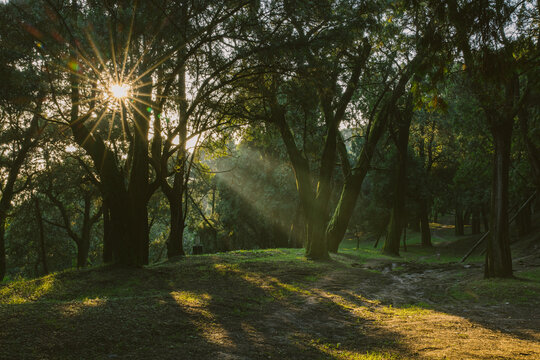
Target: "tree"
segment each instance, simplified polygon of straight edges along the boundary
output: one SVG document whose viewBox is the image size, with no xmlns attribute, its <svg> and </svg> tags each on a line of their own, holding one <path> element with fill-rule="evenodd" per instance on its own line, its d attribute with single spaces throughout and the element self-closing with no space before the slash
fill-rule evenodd
<svg viewBox="0 0 540 360">
<path fill-rule="evenodd" d="M 51 159 L 46 159 L 47 168 L 41 179 L 37 179 L 43 188 L 39 190 L 44 193 L 46 198 L 59 214 L 59 220 L 43 218 L 45 222 L 65 230 L 77 247 L 77 268 L 86 267 L 88 263 L 88 257 L 91 240 L 92 229 L 102 216 L 102 205 L 95 202 L 99 194 L 98 190 L 89 178 L 89 174 L 81 173 L 79 162 L 71 155 L 64 159 L 63 164 L 57 163 L 51 163 Z"/>
<path fill-rule="evenodd" d="M 335 252 L 345 232 L 375 146 L 386 125 L 386 121 L 394 104 L 404 92 L 407 83 L 421 61 L 421 56 L 417 56 L 402 68 L 393 67 L 392 58 L 377 69 L 382 51 L 374 51 L 375 45 L 391 40 L 397 30 L 396 26 L 389 26 L 390 30 L 384 30 L 391 21 L 380 23 L 376 15 L 384 12 L 386 8 L 380 4 L 351 4 L 344 2 L 329 5 L 334 11 L 321 7 L 312 9 L 305 3 L 299 1 L 294 9 L 289 2 L 275 4 L 256 15 L 261 23 L 256 27 L 257 42 L 251 46 L 262 47 L 268 43 L 271 50 L 258 54 L 254 62 L 252 73 L 257 86 L 246 86 L 248 93 L 244 95 L 245 104 L 242 108 L 251 110 L 245 117 L 274 124 L 280 133 L 294 170 L 300 202 L 306 217 L 306 254 L 309 258 L 322 259 L 327 258 L 328 245 Z M 371 136 L 356 165 L 346 181 L 346 186 L 328 229 L 332 179 L 339 150 L 339 128 L 349 114 L 350 103 L 357 98 L 362 75 L 366 80 L 370 77 L 369 65 L 383 79 L 392 79 L 393 83 L 380 85 L 379 93 L 372 99 L 367 133 Z M 305 137 L 300 136 L 302 128 L 307 129 L 302 123 L 317 124 L 323 137 L 319 141 L 322 145 L 316 157 L 310 159 L 299 142 L 305 143 Z M 303 108 L 304 116 L 298 116 L 295 104 L 306 104 Z M 273 16 L 281 17 L 284 21 L 270 21 Z M 277 39 L 283 39 L 280 47 L 275 47 Z M 274 29 L 263 24 L 277 24 Z M 340 156 L 343 163 L 347 163 L 346 156 Z M 313 173 L 313 167 L 318 168 L 318 174 Z M 399 50 L 395 50 L 394 56 L 399 57 Z"/>
<path fill-rule="evenodd" d="M 205 45 L 211 51 L 213 42 L 223 38 L 215 30 L 242 7 L 244 3 L 215 2 L 203 1 L 192 3 L 189 11 L 186 6 L 168 6 L 160 2 L 137 2 L 126 8 L 101 1 L 81 2 L 74 0 L 68 5 L 46 1 L 46 13 L 25 11 L 33 4 L 15 5 L 22 16 L 41 23 L 47 16 L 50 21 L 37 32 L 30 32 L 38 43 L 37 60 L 45 64 L 44 69 L 51 91 L 50 110 L 44 115 L 52 121 L 64 124 L 71 130 L 74 142 L 90 157 L 99 181 L 105 207 L 105 238 L 113 242 L 106 247 L 111 260 L 126 265 L 139 266 L 148 263 L 149 234 L 147 205 L 150 197 L 158 187 L 168 189 L 164 182 L 170 175 L 168 161 L 177 153 L 176 160 L 182 159 L 185 149 L 187 118 L 181 114 L 176 126 L 163 130 L 161 123 L 179 102 L 185 101 L 186 95 L 181 83 L 185 78 L 186 62 Z M 190 16 L 183 25 L 189 30 L 181 32 L 174 31 L 179 25 L 171 19 L 183 13 Z M 202 82 L 206 90 L 215 88 L 214 77 L 210 76 Z M 183 191 L 171 194 L 173 212 Z M 211 94 L 211 90 L 197 93 L 195 104 Z M 183 142 L 176 148 L 170 145 L 176 136 Z M 172 215 L 174 227 L 179 224 L 176 213 Z M 181 238 L 181 233 L 173 232 L 173 238 Z M 57 61 L 64 65 L 59 67 L 52 66 Z M 83 33 L 92 24 L 94 30 Z M 200 57 L 193 61 L 199 67 Z M 182 111 L 195 111 L 181 106 Z M 182 175 L 181 184 L 187 179 Z M 171 37 L 170 33 L 179 35 Z"/>
<path fill-rule="evenodd" d="M 394 176 L 395 187 L 393 198 L 393 204 L 388 227 L 388 233 L 383 248 L 383 252 L 390 255 L 399 255 L 399 248 L 401 236 L 407 223 L 407 216 L 405 210 L 405 199 L 407 187 L 407 172 L 408 150 L 410 126 L 413 114 L 412 103 L 412 97 L 409 95 L 403 109 L 394 112 L 395 116 L 393 124 L 396 129 L 393 136 L 396 147 L 398 160 L 396 172 Z"/>
<path fill-rule="evenodd" d="M 511 143 L 514 120 L 523 105 L 530 88 L 534 88 L 535 84 L 529 83 L 523 85 L 520 81 L 520 72 L 527 71 L 532 64 L 528 59 L 534 59 L 534 51 L 527 39 L 527 29 L 512 34 L 508 28 L 515 16 L 520 17 L 529 13 L 528 3 L 515 4 L 499 2 L 475 2 L 460 4 L 452 0 L 449 4 L 449 19 L 455 30 L 455 39 L 457 46 L 463 55 L 464 67 L 470 81 L 470 85 L 476 96 L 488 122 L 494 145 L 490 225 L 490 234 L 488 238 L 485 268 L 485 277 L 512 277 L 509 225 L 509 176 Z"/>
<path fill-rule="evenodd" d="M 37 144 L 44 127 L 40 115 L 44 100 L 41 79 L 30 62 L 24 61 L 26 54 L 31 51 L 28 43 L 20 41 L 22 32 L 6 20 L 13 14 L 6 4 L 0 4 L 0 11 L 2 24 L 0 38 L 0 76 L 2 80 L 0 87 L 0 187 L 1 194 L 0 203 L 0 281 L 4 278 L 6 271 L 6 260 L 5 237 L 6 224 L 12 204 L 13 198 L 28 185 L 29 176 L 25 181 L 20 182 L 20 176 L 30 154 Z M 17 50 L 11 52 L 7 49 Z"/>
<path fill-rule="evenodd" d="M 0 280 L 4 278 L 6 271 L 5 229 L 7 220 L 14 196 L 24 188 L 27 183 L 17 184 L 21 170 L 30 152 L 35 146 L 37 142 L 40 130 L 39 119 L 38 115 L 31 115 L 30 124 L 23 130 L 22 134 L 12 134 L 0 144 L 4 151 L 0 160 L 2 165 L 2 173 L 0 207 Z M 8 124 L 11 122 L 4 118 L 2 124 Z M 8 128 L 2 132 L 4 136 L 9 133 Z M 17 115 L 16 120 L 20 120 Z M 27 114 L 21 116 L 30 116 Z"/>
</svg>

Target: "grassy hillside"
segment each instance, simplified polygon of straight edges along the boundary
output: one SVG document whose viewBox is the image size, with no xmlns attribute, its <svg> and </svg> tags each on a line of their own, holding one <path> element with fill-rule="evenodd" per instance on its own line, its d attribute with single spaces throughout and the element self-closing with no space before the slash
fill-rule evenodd
<svg viewBox="0 0 540 360">
<path fill-rule="evenodd" d="M 279 249 L 255 251 L 242 251 L 213 255 L 191 256 L 179 261 L 136 269 L 103 267 L 79 271 L 71 270 L 31 280 L 21 279 L 0 287 L 0 359 L 269 359 L 323 359 L 494 358 L 540 358 L 540 320 L 529 315 L 540 305 L 540 269 L 526 259 L 518 268 L 516 280 L 483 280 L 480 263 L 470 262 L 465 265 L 454 262 L 464 253 L 441 241 L 432 249 L 426 250 L 414 244 L 414 237 L 401 259 L 382 256 L 365 241 L 357 250 L 355 240 L 342 244 L 342 253 L 323 263 L 304 260 L 302 249 Z"/>
</svg>

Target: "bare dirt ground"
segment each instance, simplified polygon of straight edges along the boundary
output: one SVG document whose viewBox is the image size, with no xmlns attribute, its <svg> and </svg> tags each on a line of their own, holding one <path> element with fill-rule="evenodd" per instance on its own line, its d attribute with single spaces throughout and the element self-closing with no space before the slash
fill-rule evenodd
<svg viewBox="0 0 540 360">
<path fill-rule="evenodd" d="M 518 288 L 533 292 L 511 291 L 508 299 L 493 298 L 473 286 L 482 276 L 480 265 L 401 263 L 389 260 L 375 260 L 360 264 L 350 255 L 336 255 L 331 262 L 310 262 L 302 259 L 300 250 L 271 250 L 258 252 L 242 252 L 218 256 L 190 257 L 182 261 L 136 270 L 102 268 L 85 271 L 70 271 L 35 280 L 0 287 L 0 359 L 483 359 L 540 359 L 540 325 L 538 288 L 524 280 L 516 280 Z M 540 258 L 533 256 L 521 261 L 521 267 L 540 266 Z"/>
</svg>

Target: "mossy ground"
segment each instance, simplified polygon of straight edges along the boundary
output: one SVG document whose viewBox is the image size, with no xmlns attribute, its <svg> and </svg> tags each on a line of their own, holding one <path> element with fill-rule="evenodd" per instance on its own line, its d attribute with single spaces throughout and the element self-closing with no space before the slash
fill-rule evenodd
<svg viewBox="0 0 540 360">
<path fill-rule="evenodd" d="M 407 252 L 399 258 L 382 256 L 371 242 L 362 242 L 357 250 L 355 240 L 345 241 L 339 253 L 323 263 L 305 260 L 302 249 L 273 249 L 187 257 L 183 260 L 136 269 L 101 267 L 81 271 L 71 270 L 31 280 L 18 279 L 0 287 L 0 359 L 365 359 L 540 359 L 540 320 L 536 316 L 540 295 L 540 270 L 526 263 L 517 266 L 516 280 L 483 280 L 478 255 L 465 265 L 457 263 L 463 252 L 450 245 L 465 240 L 439 237 L 431 249 L 420 248 L 416 234 L 410 234 Z"/>
</svg>

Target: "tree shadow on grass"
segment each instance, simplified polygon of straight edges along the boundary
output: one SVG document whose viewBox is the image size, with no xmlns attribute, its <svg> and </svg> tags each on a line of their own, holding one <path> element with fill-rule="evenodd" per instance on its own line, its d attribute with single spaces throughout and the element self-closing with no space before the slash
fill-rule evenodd
<svg viewBox="0 0 540 360">
<path fill-rule="evenodd" d="M 385 357 L 400 356 L 413 357 L 406 346 L 400 343 L 400 336 L 379 327 L 372 321 L 352 314 L 347 310 L 335 305 L 295 282 L 311 277 L 316 277 L 324 267 L 314 266 L 306 270 L 290 265 L 279 264 L 269 271 L 270 263 L 238 264 L 224 262 L 217 258 L 207 258 L 199 262 L 195 261 L 163 267 L 129 270 L 124 269 L 82 272 L 70 280 L 65 278 L 36 301 L 25 304 L 10 304 L 0 306 L 0 341 L 2 349 L 0 359 L 150 359 L 244 359 L 293 358 L 297 359 L 344 358 L 373 352 Z M 287 275 L 288 270 L 294 272 L 294 276 Z"/>
<path fill-rule="evenodd" d="M 382 358 L 440 358 L 443 354 L 437 344 L 443 336 L 454 345 L 469 341 L 466 337 L 489 334 L 490 326 L 437 299 L 426 304 L 417 303 L 418 299 L 429 299 L 429 294 L 414 294 L 422 289 L 424 277 L 410 287 L 403 283 L 414 278 L 397 279 L 401 274 L 386 274 L 352 267 L 345 261 L 310 262 L 274 250 L 258 253 L 238 253 L 216 256 L 189 257 L 180 262 L 139 269 L 116 269 L 104 268 L 59 274 L 3 293 L 2 302 L 8 303 L 12 300 L 26 300 L 30 303 L 0 305 L 0 359 L 257 359 L 280 358 L 285 359 Z M 504 341 L 511 342 L 521 337 L 513 332 Z M 463 351 L 459 354 L 473 359 L 477 354 Z M 465 324 L 462 319 L 469 319 L 472 324 Z M 401 275 L 410 275 L 405 268 Z"/>
</svg>

